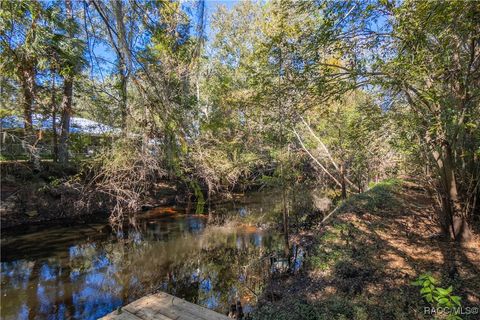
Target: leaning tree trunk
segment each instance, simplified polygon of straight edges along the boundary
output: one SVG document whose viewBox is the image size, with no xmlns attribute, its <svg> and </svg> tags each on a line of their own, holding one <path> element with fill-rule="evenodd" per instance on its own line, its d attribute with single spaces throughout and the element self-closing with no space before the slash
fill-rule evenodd
<svg viewBox="0 0 480 320">
<path fill-rule="evenodd" d="M 345 176 L 345 169 L 343 161 L 340 166 L 340 172 L 341 178 L 340 176 L 341 188 L 341 195 L 343 200 L 345 200 L 347 197 L 346 181 Z"/>
</svg>

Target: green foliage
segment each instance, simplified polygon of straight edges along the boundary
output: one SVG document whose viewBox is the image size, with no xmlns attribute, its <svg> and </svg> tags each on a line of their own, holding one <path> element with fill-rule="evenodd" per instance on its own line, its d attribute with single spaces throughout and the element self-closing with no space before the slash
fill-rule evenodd
<svg viewBox="0 0 480 320">
<path fill-rule="evenodd" d="M 401 180 L 397 179 L 389 179 L 370 185 L 372 186 L 368 191 L 354 195 L 347 199 L 341 206 L 341 211 L 351 211 L 359 213 L 376 212 L 381 212 L 381 210 L 387 210 L 396 208 L 400 205 L 399 201 L 394 194 L 401 184 Z"/>
<path fill-rule="evenodd" d="M 390 178 L 377 182 L 378 183 L 372 182 L 369 185 L 369 189 L 378 188 L 386 189 L 390 191 L 396 191 L 401 186 L 402 182 L 402 180 L 398 178 Z"/>
<path fill-rule="evenodd" d="M 101 139 L 104 154 L 82 163 L 94 171 L 99 167 L 114 177 L 116 168 L 130 177 L 134 175 L 136 152 L 147 155 L 158 171 L 166 170 L 170 179 L 180 181 L 194 192 L 201 207 L 206 195 L 261 185 L 293 190 L 298 184 L 316 184 L 330 191 L 335 202 L 341 188 L 354 195 L 343 204 L 343 210 L 378 212 L 399 205 L 393 195 L 398 181 L 371 183 L 396 175 L 400 169 L 412 174 L 424 174 L 443 194 L 454 176 L 459 209 L 464 216 L 471 217 L 476 213 L 479 174 L 480 130 L 476 120 L 480 117 L 478 40 L 480 7 L 476 1 L 285 1 L 241 1 L 231 6 L 218 6 L 208 21 L 207 29 L 203 2 L 155 1 L 114 1 L 112 11 L 103 0 L 84 6 L 72 0 L 76 15 L 71 19 L 66 2 L 25 0 L 1 2 L 0 19 L 1 116 L 37 113 L 60 116 L 67 95 L 62 89 L 66 79 L 74 78 L 73 110 L 64 111 L 122 129 L 122 133 Z M 68 142 L 71 153 L 80 154 L 99 140 L 91 137 L 70 135 Z M 99 49 L 106 50 L 113 58 L 97 56 Z M 449 170 L 436 170 L 444 164 L 452 165 Z M 123 14 L 115 15 L 115 8 L 122 8 Z M 137 142 L 121 144 L 125 138 Z M 204 29 L 212 30 L 205 39 Z"/>
<path fill-rule="evenodd" d="M 202 191 L 200 187 L 196 181 L 191 181 L 191 184 L 190 182 L 191 187 L 194 191 L 194 193 L 196 200 L 196 209 L 195 213 L 198 214 L 203 214 L 205 209 L 205 198 Z"/>
<path fill-rule="evenodd" d="M 341 251 L 338 251 L 334 249 L 330 249 L 328 250 L 323 250 L 323 252 L 316 252 L 313 256 L 309 258 L 309 262 L 312 268 L 324 271 L 330 270 L 335 264 L 337 262 L 342 258 L 343 254 Z"/>
<path fill-rule="evenodd" d="M 62 183 L 62 179 L 57 178 L 52 176 L 50 176 L 49 179 L 50 180 L 49 185 L 54 188 L 58 187 Z"/>
<path fill-rule="evenodd" d="M 319 238 L 319 245 L 314 247 L 311 253 L 307 258 L 307 262 L 311 268 L 323 271 L 330 271 L 338 263 L 348 258 L 349 252 L 342 249 L 339 244 L 342 240 L 342 235 L 346 232 L 353 232 L 353 231 L 350 225 L 346 223 L 335 222 L 327 228 Z"/>
<path fill-rule="evenodd" d="M 434 277 L 429 274 L 421 274 L 416 281 L 412 282 L 412 285 L 421 287 L 420 292 L 422 296 L 426 301 L 432 305 L 437 308 L 449 308 L 451 311 L 454 308 L 461 307 L 461 297 L 453 295 L 453 287 L 451 286 L 446 289 L 439 287 L 437 281 Z M 450 320 L 463 319 L 454 313 L 450 313 L 447 318 Z"/>
<path fill-rule="evenodd" d="M 468 184 L 479 179 L 478 172 L 470 169 L 478 166 L 478 160 L 473 155 L 480 145 L 479 129 L 470 126 L 470 119 L 478 119 L 480 115 L 479 100 L 479 81 L 473 80 L 479 69 L 471 69 L 475 49 L 470 44 L 474 43 L 479 30 L 478 17 L 480 10 L 479 2 L 459 1 L 436 2 L 432 1 L 403 1 L 399 6 L 387 8 L 394 16 L 391 27 L 392 40 L 385 43 L 383 47 L 402 48 L 402 53 L 388 59 L 379 56 L 378 70 L 383 74 L 382 85 L 386 90 L 397 90 L 402 93 L 402 100 L 392 108 L 393 119 L 397 121 L 395 138 L 398 151 L 406 156 L 408 170 L 420 172 L 426 165 L 433 171 L 439 185 L 450 183 L 443 171 L 443 163 L 452 163 L 455 167 L 445 169 L 455 171 L 457 193 L 475 193 Z M 470 200 L 463 199 L 457 208 L 461 206 L 465 210 L 472 206 Z M 462 92 L 470 92 L 467 98 Z M 450 209 L 444 208 L 445 213 Z M 453 74 L 449 70 L 456 70 Z"/>
<path fill-rule="evenodd" d="M 362 90 L 355 90 L 327 104 L 313 107 L 306 113 L 305 122 L 298 125 L 301 138 L 312 154 L 331 172 L 339 174 L 341 166 L 345 172 L 345 178 L 349 180 L 349 188 L 357 191 L 365 189 L 369 181 L 376 179 L 383 179 L 394 173 L 395 164 L 392 160 L 391 147 L 387 139 L 379 139 L 382 135 L 391 130 L 390 123 L 386 115 L 375 101 L 375 96 Z"/>
</svg>

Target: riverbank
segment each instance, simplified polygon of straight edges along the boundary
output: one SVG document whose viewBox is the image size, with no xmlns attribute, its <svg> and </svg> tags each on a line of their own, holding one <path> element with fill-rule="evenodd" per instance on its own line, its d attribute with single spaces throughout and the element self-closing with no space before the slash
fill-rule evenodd
<svg viewBox="0 0 480 320">
<path fill-rule="evenodd" d="M 454 243 L 440 237 L 440 228 L 436 222 L 432 199 L 422 187 L 410 182 L 389 180 L 378 184 L 365 193 L 353 195 L 323 225 L 319 225 L 320 215 L 302 228 L 296 227 L 291 230 L 290 243 L 299 245 L 307 252 L 301 269 L 293 275 L 277 274 L 267 284 L 260 296 L 258 305 L 248 317 L 254 319 L 431 319 L 422 312 L 429 304 L 423 301 L 419 289 L 411 284 L 420 274 L 430 273 L 437 279 L 441 287 L 446 288 L 452 285 L 454 294 L 460 296 L 464 307 L 480 306 L 480 281 L 477 276 L 480 271 L 480 240 L 477 233 L 473 240 L 467 243 Z M 87 213 L 74 206 L 80 199 L 79 186 L 66 183 L 66 179 L 52 170 L 23 177 L 2 175 L 2 229 L 21 226 L 56 224 L 60 221 L 70 221 L 74 226 L 76 221 L 86 221 L 108 215 L 108 206 L 103 207 L 101 202 L 96 210 Z M 212 215 L 202 217 L 204 223 L 235 227 L 241 224 L 256 225 L 262 230 L 264 224 L 272 228 L 280 223 L 279 215 L 281 203 L 275 200 L 275 190 L 270 195 L 260 194 L 249 198 L 250 209 L 245 209 L 241 197 L 230 206 L 212 207 Z M 174 203 L 180 194 L 173 185 L 164 184 L 144 198 L 145 208 Z M 12 202 L 12 197 L 18 202 L 5 214 L 5 205 Z M 476 314 L 462 315 L 462 319 L 476 319 Z M 263 208 L 272 209 L 267 214 Z M 234 212 L 230 216 L 226 211 Z"/>
<path fill-rule="evenodd" d="M 263 294 L 255 311 L 250 317 L 254 319 L 403 319 L 431 319 L 432 315 L 424 314 L 424 308 L 431 305 L 422 300 L 419 288 L 411 284 L 420 274 L 431 273 L 444 289 L 452 285 L 454 294 L 460 296 L 463 307 L 480 307 L 480 244 L 478 233 L 470 243 L 459 244 L 440 238 L 440 229 L 434 220 L 433 201 L 421 187 L 409 182 L 388 181 L 377 185 L 365 193 L 352 196 L 324 226 L 316 226 L 296 236 L 308 242 L 308 253 L 303 270 L 298 274 L 272 279 Z M 463 314 L 461 319 L 478 319 L 479 314 Z"/>
<path fill-rule="evenodd" d="M 91 192 L 95 190 L 95 186 L 88 186 L 88 179 L 80 177 L 78 168 L 61 168 L 53 162 L 42 163 L 42 172 L 36 172 L 26 163 L 19 162 L 1 163 L 1 187 L 0 224 L 2 230 L 18 227 L 26 227 L 34 225 L 54 225 L 59 223 L 68 222 L 73 224 L 108 217 L 113 206 L 110 198 L 104 194 Z M 140 206 L 143 211 L 159 206 L 170 206 L 185 199 L 185 192 L 180 191 L 174 183 L 164 181 L 156 184 L 154 189 L 143 195 Z M 95 200 L 87 199 L 86 191 L 95 195 Z"/>
</svg>

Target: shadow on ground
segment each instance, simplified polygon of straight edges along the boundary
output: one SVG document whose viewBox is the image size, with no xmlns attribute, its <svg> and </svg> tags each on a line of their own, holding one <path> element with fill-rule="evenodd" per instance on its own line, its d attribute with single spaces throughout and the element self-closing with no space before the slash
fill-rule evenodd
<svg viewBox="0 0 480 320">
<path fill-rule="evenodd" d="M 365 193 L 351 197 L 342 207 L 340 213 L 325 227 L 312 230 L 314 241 L 310 249 L 304 270 L 298 274 L 274 279 L 265 292 L 256 311 L 250 316 L 255 319 L 431 319 L 436 317 L 424 313 L 424 308 L 430 306 L 422 298 L 417 287 L 410 285 L 420 274 L 430 272 L 438 279 L 442 287 L 454 286 L 454 294 L 462 296 L 462 307 L 480 307 L 480 243 L 478 236 L 468 244 L 458 244 L 439 237 L 440 230 L 435 220 L 433 202 L 423 189 L 410 182 L 388 181 L 377 185 Z M 462 319 L 480 319 L 480 314 L 462 315 Z"/>
</svg>

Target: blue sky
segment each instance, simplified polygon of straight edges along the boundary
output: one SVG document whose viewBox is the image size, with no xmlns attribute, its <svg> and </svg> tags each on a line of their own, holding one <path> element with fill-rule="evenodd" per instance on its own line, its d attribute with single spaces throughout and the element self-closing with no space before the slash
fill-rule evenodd
<svg viewBox="0 0 480 320">
<path fill-rule="evenodd" d="M 217 7 L 221 5 L 225 6 L 230 9 L 231 8 L 240 1 L 234 0 L 206 0 L 205 3 L 206 3 L 207 27 L 207 35 L 211 34 L 209 29 L 210 19 L 212 15 L 216 10 Z"/>
<path fill-rule="evenodd" d="M 94 55 L 100 59 L 107 60 L 102 66 L 104 73 L 103 75 L 98 73 L 98 66 L 90 66 L 89 71 L 95 73 L 97 76 L 104 77 L 111 71 L 114 66 L 115 62 L 115 54 L 112 49 L 108 46 L 100 43 L 101 44 L 96 44 L 93 50 Z M 206 28 L 205 32 L 207 37 L 207 41 L 212 38 L 212 32 L 210 26 L 210 21 L 213 13 L 216 11 L 218 6 L 224 6 L 230 9 L 240 1 L 237 0 L 205 0 L 206 18 Z M 188 4 L 188 0 L 186 3 Z"/>
</svg>

